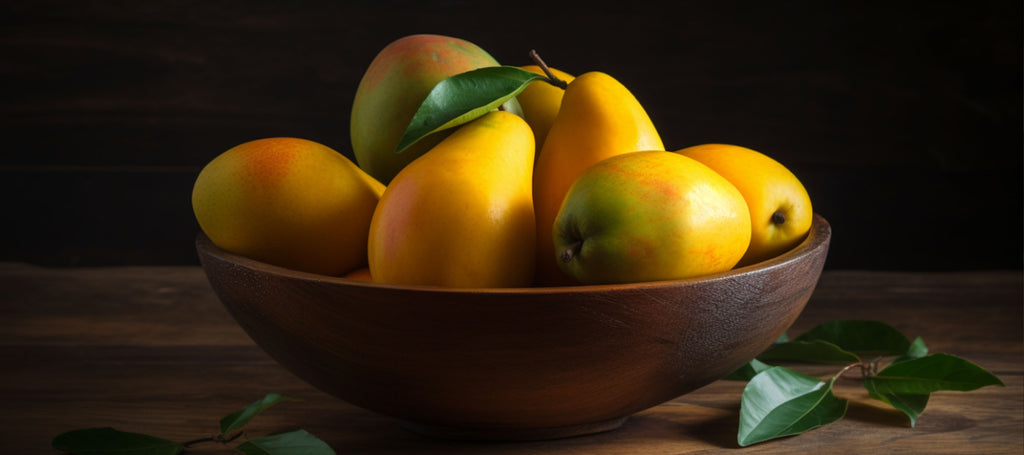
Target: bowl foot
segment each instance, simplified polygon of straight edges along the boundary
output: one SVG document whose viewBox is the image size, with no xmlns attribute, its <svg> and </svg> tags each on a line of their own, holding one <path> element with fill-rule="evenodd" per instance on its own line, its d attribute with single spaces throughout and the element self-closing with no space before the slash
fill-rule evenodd
<svg viewBox="0 0 1024 455">
<path fill-rule="evenodd" d="M 592 423 L 553 427 L 525 428 L 498 428 L 456 427 L 428 424 L 406 421 L 401 421 L 402 426 L 414 432 L 425 436 L 442 439 L 492 441 L 529 441 L 564 438 L 610 431 L 619 428 L 630 416 L 625 416 L 604 421 Z"/>
</svg>

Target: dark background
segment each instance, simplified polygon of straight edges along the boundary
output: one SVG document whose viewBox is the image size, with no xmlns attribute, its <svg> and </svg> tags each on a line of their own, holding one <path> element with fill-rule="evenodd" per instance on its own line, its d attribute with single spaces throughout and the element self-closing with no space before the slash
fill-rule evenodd
<svg viewBox="0 0 1024 455">
<path fill-rule="evenodd" d="M 193 180 L 205 162 L 236 144 L 266 136 L 297 136 L 321 142 L 351 157 L 348 133 L 349 111 L 358 80 L 376 53 L 392 40 L 413 33 L 438 33 L 467 39 L 486 49 L 505 65 L 528 65 L 527 51 L 535 48 L 552 66 L 574 74 L 599 69 L 622 81 L 645 106 L 670 150 L 707 142 L 730 142 L 766 152 L 793 170 L 809 189 L 816 211 L 829 219 L 835 232 L 827 268 L 942 270 L 1022 267 L 1022 14 L 1020 1 L 907 2 L 737 1 L 658 2 L 675 6 L 654 8 L 639 2 L 553 2 L 532 8 L 523 2 L 450 1 L 414 3 L 382 0 L 369 2 L 130 1 L 118 2 L 5 2 L 0 8 L 0 190 L 3 216 L 0 261 L 21 261 L 50 266 L 149 264 L 198 264 L 192 244 L 197 230 L 189 200 Z"/>
</svg>

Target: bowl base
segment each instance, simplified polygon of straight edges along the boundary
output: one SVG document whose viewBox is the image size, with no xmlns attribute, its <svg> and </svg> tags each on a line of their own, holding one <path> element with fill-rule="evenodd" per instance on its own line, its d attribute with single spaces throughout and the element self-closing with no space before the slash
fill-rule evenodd
<svg viewBox="0 0 1024 455">
<path fill-rule="evenodd" d="M 428 424 L 406 421 L 401 421 L 402 426 L 418 434 L 440 439 L 489 441 L 530 441 L 556 439 L 593 434 L 618 429 L 630 416 L 625 416 L 604 421 L 592 423 L 553 427 L 525 428 L 490 428 L 456 427 Z"/>
</svg>

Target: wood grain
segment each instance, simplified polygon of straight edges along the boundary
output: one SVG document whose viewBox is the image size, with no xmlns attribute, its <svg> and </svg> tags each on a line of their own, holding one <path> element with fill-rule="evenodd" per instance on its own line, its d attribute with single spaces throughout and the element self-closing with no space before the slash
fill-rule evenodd
<svg viewBox="0 0 1024 455">
<path fill-rule="evenodd" d="M 719 381 L 629 418 L 619 430 L 586 437 L 522 443 L 471 443 L 429 439 L 402 428 L 396 421 L 339 401 L 303 383 L 264 354 L 231 319 L 197 267 L 136 267 L 53 269 L 0 262 L 0 289 L 4 290 L 0 316 L 0 363 L 5 367 L 0 377 L 0 447 L 5 453 L 48 454 L 51 437 L 66 430 L 104 425 L 183 441 L 215 433 L 219 418 L 273 391 L 303 399 L 281 404 L 255 419 L 249 433 L 254 436 L 302 427 L 328 442 L 339 453 L 397 454 L 436 453 L 473 454 L 669 454 L 734 452 L 741 382 Z M 867 398 L 853 380 L 841 380 L 836 393 L 852 401 L 845 419 L 801 435 L 744 448 L 743 453 L 949 453 L 1019 454 L 1024 444 L 1024 362 L 1022 279 L 1019 271 L 935 273 L 826 271 L 806 308 L 791 330 L 794 335 L 821 322 L 842 318 L 875 318 L 894 325 L 910 336 L 922 336 L 932 350 L 963 356 L 996 373 L 1007 387 L 988 387 L 972 392 L 936 392 L 914 429 L 902 415 Z M 834 373 L 828 367 L 800 367 L 803 372 L 825 376 Z M 194 453 L 232 453 L 212 447 Z"/>
</svg>

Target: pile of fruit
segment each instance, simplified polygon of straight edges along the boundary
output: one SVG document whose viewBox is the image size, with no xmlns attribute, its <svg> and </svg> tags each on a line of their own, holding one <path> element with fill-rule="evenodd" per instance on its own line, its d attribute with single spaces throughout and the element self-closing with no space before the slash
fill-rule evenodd
<svg viewBox="0 0 1024 455">
<path fill-rule="evenodd" d="M 638 282 L 700 276 L 762 261 L 791 249 L 807 236 L 813 216 L 808 194 L 794 174 L 772 158 L 748 148 L 724 144 L 706 144 L 667 150 L 647 113 L 627 88 L 606 73 L 594 71 L 574 77 L 538 61 L 512 70 L 536 76 L 507 96 L 478 105 L 463 106 L 475 93 L 442 91 L 442 82 L 471 75 L 469 89 L 501 79 L 480 69 L 504 69 L 486 51 L 462 39 L 434 35 L 411 35 L 387 45 L 371 63 L 357 88 L 351 114 L 351 143 L 356 163 L 323 144 L 297 138 L 266 138 L 243 143 L 216 157 L 201 170 L 192 193 L 193 211 L 203 231 L 219 248 L 268 263 L 301 271 L 388 283 L 483 288 Z M 445 124 L 410 140 L 410 133 L 432 123 Z M 452 120 L 437 122 L 437 113 L 447 113 Z"/>
</svg>

